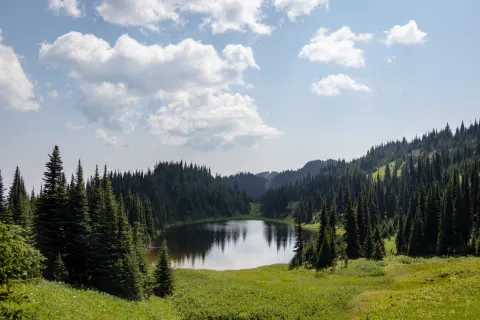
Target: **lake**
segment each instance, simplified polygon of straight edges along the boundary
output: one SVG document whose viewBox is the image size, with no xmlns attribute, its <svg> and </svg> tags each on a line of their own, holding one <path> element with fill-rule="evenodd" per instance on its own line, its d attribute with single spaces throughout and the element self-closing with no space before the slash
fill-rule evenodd
<svg viewBox="0 0 480 320">
<path fill-rule="evenodd" d="M 252 220 L 233 220 L 231 221 L 206 223 L 190 224 L 168 228 L 162 237 L 166 237 L 173 266 L 179 268 L 207 269 L 218 270 L 232 270 L 245 269 L 280 263 L 287 263 L 292 259 L 295 242 L 295 226 L 281 223 Z M 149 263 L 155 263 L 158 258 L 158 248 L 150 249 Z M 164 238 L 158 238 L 152 242 L 154 247 L 159 247 Z M 304 229 L 304 238 L 308 239 L 311 233 Z"/>
</svg>

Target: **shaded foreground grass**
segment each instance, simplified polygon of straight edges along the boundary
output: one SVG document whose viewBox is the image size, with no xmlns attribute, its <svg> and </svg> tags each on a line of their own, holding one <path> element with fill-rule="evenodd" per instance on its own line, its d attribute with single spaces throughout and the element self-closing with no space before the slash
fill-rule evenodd
<svg viewBox="0 0 480 320">
<path fill-rule="evenodd" d="M 480 258 L 416 259 L 400 256 L 388 258 L 382 262 L 360 260 L 348 262 L 348 268 L 338 268 L 334 274 L 327 271 L 319 272 L 302 269 L 288 272 L 285 265 L 273 265 L 255 269 L 234 271 L 218 271 L 181 269 L 175 271 L 177 289 L 173 297 L 166 299 L 153 298 L 143 302 L 129 302 L 96 292 L 76 290 L 64 285 L 43 281 L 38 284 L 20 284 L 15 286 L 15 292 L 28 294 L 30 301 L 16 306 L 12 304 L 8 308 L 22 308 L 41 319 L 329 319 L 474 319 L 480 316 Z"/>
</svg>

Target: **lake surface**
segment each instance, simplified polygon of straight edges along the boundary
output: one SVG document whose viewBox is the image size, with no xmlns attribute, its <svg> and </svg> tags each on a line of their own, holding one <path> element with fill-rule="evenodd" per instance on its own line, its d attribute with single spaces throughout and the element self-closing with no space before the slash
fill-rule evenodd
<svg viewBox="0 0 480 320">
<path fill-rule="evenodd" d="M 168 228 L 163 235 L 167 240 L 173 267 L 182 268 L 224 270 L 235 270 L 252 268 L 279 263 L 287 263 L 292 259 L 295 240 L 295 230 L 294 226 L 280 223 L 251 220 L 232 220 L 234 221 L 192 224 Z M 152 248 L 149 257 L 150 263 L 155 263 L 158 257 L 158 248 Z M 164 238 L 158 238 L 153 242 L 152 246 L 159 247 Z M 304 230 L 304 238 L 309 239 L 310 232 Z"/>
</svg>

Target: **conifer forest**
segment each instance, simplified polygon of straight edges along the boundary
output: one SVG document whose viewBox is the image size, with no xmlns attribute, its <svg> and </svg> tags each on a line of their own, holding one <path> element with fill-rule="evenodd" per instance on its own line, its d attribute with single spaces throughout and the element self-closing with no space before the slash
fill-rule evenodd
<svg viewBox="0 0 480 320">
<path fill-rule="evenodd" d="M 352 161 L 336 160 L 313 163 L 311 172 L 302 170 L 281 172 L 267 178 L 264 174 L 241 173 L 227 177 L 213 176 L 209 168 L 183 162 L 160 162 L 146 171 L 122 172 L 96 167 L 93 177 L 85 177 L 80 159 L 73 174 L 65 172 L 59 146 L 55 146 L 46 159 L 41 190 L 28 191 L 19 166 L 13 173 L 0 172 L 1 263 L 0 280 L 8 295 L 28 279 L 65 284 L 75 290 L 92 290 L 105 293 L 127 301 L 174 301 L 181 310 L 165 316 L 192 319 L 213 318 L 243 318 L 237 315 L 217 314 L 209 309 L 189 309 L 186 294 L 202 287 L 188 289 L 188 278 L 197 276 L 214 277 L 204 271 L 173 269 L 166 240 L 160 246 L 158 262 L 154 265 L 148 262 L 148 252 L 154 240 L 172 225 L 210 219 L 233 219 L 242 216 L 293 224 L 295 233 L 294 254 L 286 269 L 268 271 L 285 273 L 282 277 L 309 277 L 297 272 L 314 272 L 342 278 L 350 268 L 384 265 L 396 257 L 403 259 L 428 259 L 422 261 L 465 260 L 480 255 L 480 126 L 476 122 L 453 129 L 448 124 L 443 130 L 432 130 L 411 140 L 392 141 L 374 146 L 363 156 Z M 29 314 L 9 306 L 2 309 L 5 318 Z M 2 175 L 13 175 L 11 186 L 4 185 Z M 305 229 L 314 230 L 314 236 L 304 237 Z M 267 311 L 267 318 L 275 318 L 273 311 Z M 260 209 L 256 214 L 251 212 L 253 205 Z M 219 284 L 218 280 L 211 279 L 211 283 Z M 260 313 L 252 313 L 255 319 Z"/>
</svg>

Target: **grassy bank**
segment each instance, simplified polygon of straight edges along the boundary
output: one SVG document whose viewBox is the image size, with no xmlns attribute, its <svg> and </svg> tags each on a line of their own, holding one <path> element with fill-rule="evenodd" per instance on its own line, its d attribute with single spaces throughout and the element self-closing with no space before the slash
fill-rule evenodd
<svg viewBox="0 0 480 320">
<path fill-rule="evenodd" d="M 383 263 L 363 260 L 350 261 L 347 268 L 338 268 L 335 273 L 306 270 L 286 271 L 286 265 L 273 265 L 250 270 L 230 271 L 191 270 L 183 269 L 175 271 L 177 289 L 173 297 L 166 299 L 153 298 L 142 302 L 129 302 L 96 292 L 72 289 L 65 285 L 42 281 L 37 284 L 17 284 L 14 288 L 16 295 L 27 294 L 29 300 L 20 304 L 8 304 L 7 308 L 21 308 L 36 319 L 368 319 L 473 319 L 480 314 L 480 258 L 417 259 L 390 256 Z"/>
</svg>

